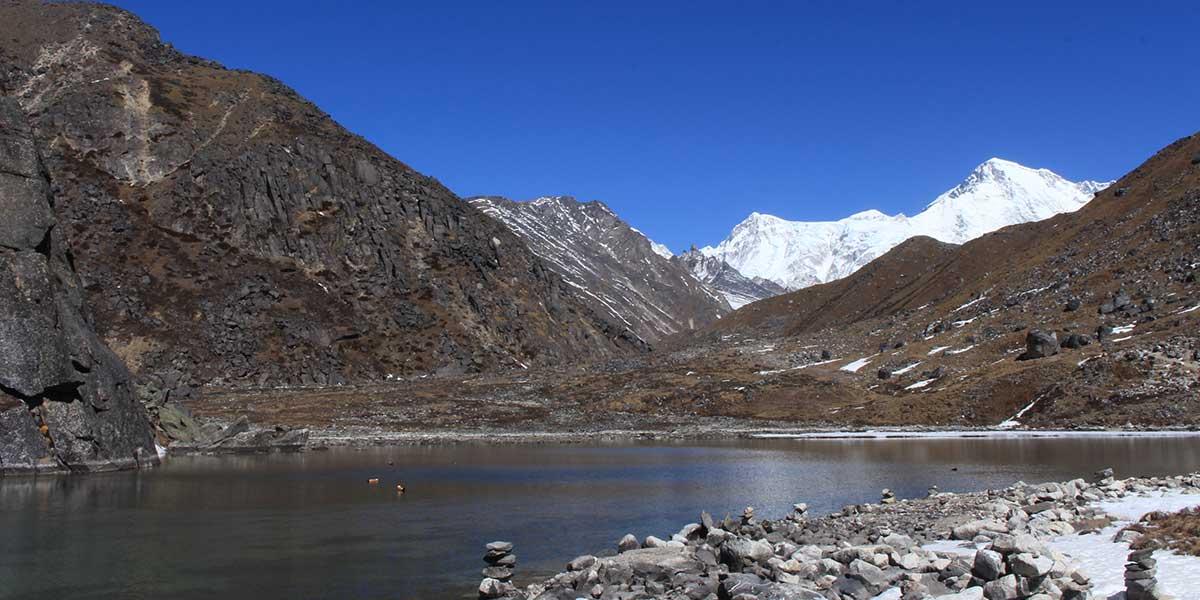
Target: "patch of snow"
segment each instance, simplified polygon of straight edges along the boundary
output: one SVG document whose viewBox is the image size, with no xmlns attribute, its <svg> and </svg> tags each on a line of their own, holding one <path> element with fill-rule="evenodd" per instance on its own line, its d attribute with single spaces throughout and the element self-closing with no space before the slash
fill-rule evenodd
<svg viewBox="0 0 1200 600">
<path fill-rule="evenodd" d="M 758 375 L 770 375 L 789 371 L 805 369 L 809 367 L 823 365 L 835 362 L 841 359 L 832 359 L 830 360 L 822 361 L 800 365 L 783 369 L 773 370 L 766 370 L 757 372 Z"/>
<path fill-rule="evenodd" d="M 906 373 L 914 369 L 918 366 L 924 363 L 920 361 L 914 363 L 892 372 L 894 375 L 898 375 Z"/>
<path fill-rule="evenodd" d="M 1039 293 L 1049 289 L 1053 285 L 1048 285 L 1043 287 L 1027 290 L 1016 294 L 1017 296 L 1021 296 Z"/>
<path fill-rule="evenodd" d="M 980 302 L 988 298 L 985 296 L 980 296 L 980 297 L 970 301 L 951 311 L 951 314 L 962 310 Z"/>
<path fill-rule="evenodd" d="M 968 346 L 961 349 L 952 350 L 948 350 L 945 354 L 955 355 L 964 353 L 974 348 L 976 346 L 973 344 Z"/>
<path fill-rule="evenodd" d="M 1189 313 L 1198 309 L 1200 309 L 1200 305 L 1196 305 L 1189 308 L 1183 309 L 1177 312 L 1177 314 L 1182 314 Z"/>
<path fill-rule="evenodd" d="M 168 453 L 168 451 L 166 447 L 160 445 L 156 442 L 154 442 L 155 449 L 157 457 L 160 461 L 166 457 Z"/>
<path fill-rule="evenodd" d="M 910 390 L 923 388 L 937 381 L 937 379 L 926 379 L 912 384 L 904 388 L 906 390 Z"/>
<path fill-rule="evenodd" d="M 1132 339 L 1133 336 L 1126 336 L 1124 337 L 1116 338 L 1111 341 L 1115 342 L 1119 342 L 1124 341 L 1131 339 Z"/>
<path fill-rule="evenodd" d="M 927 353 L 927 355 L 933 355 L 937 353 L 951 348 L 951 346 L 940 346 L 934 348 Z"/>
<path fill-rule="evenodd" d="M 649 240 L 651 245 L 651 249 L 657 254 L 662 257 L 668 259 L 672 258 L 675 255 L 666 246 L 660 243 Z"/>
<path fill-rule="evenodd" d="M 923 544 L 921 548 L 929 551 L 958 556 L 969 557 L 974 557 L 980 547 L 972 542 L 967 541 L 949 540 L 939 540 Z"/>
<path fill-rule="evenodd" d="M 1021 425 L 1019 421 L 1023 416 L 1025 414 L 1035 406 L 1037 402 L 1041 400 L 1046 394 L 1042 394 L 1035 398 L 1026 406 L 1019 411 L 1013 416 L 997 425 L 997 428 L 1002 429 L 1012 429 Z"/>
<path fill-rule="evenodd" d="M 1136 323 L 1127 325 L 1114 327 L 1111 332 L 1115 334 L 1127 333 L 1132 331 L 1136 328 Z"/>
<path fill-rule="evenodd" d="M 863 367 L 870 363 L 876 355 L 861 358 L 851 362 L 841 367 L 840 370 L 853 373 L 857 372 Z"/>
<path fill-rule="evenodd" d="M 1048 542 L 1050 546 L 1078 561 L 1080 570 L 1091 577 L 1093 592 L 1098 598 L 1122 597 L 1125 588 L 1124 567 L 1130 549 L 1128 544 L 1111 541 L 1116 533 L 1123 527 L 1140 519 L 1144 514 L 1155 511 L 1174 512 L 1200 505 L 1200 495 L 1168 492 L 1138 495 L 1097 503 L 1098 507 L 1119 520 L 1112 525 L 1093 535 L 1070 535 L 1054 538 Z M 1200 557 L 1178 555 L 1161 549 L 1152 555 L 1157 562 L 1158 589 L 1181 598 L 1188 597 L 1191 592 L 1200 588 Z"/>
</svg>

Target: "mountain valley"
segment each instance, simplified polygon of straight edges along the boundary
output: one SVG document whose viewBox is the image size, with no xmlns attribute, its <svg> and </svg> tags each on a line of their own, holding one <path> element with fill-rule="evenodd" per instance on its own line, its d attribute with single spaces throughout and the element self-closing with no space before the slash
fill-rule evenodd
<svg viewBox="0 0 1200 600">
<path fill-rule="evenodd" d="M 798 223 L 755 212 L 721 244 L 674 255 L 599 203 L 554 195 L 523 203 L 492 196 L 464 200 L 358 137 L 276 80 L 181 54 L 130 13 L 100 5 L 19 1 L 0 5 L 12 42 L 0 47 L 0 90 L 30 126 L 23 142 L 35 151 L 53 200 L 54 233 L 80 286 L 89 327 L 131 373 L 127 386 L 148 406 L 162 446 L 198 435 L 188 411 L 210 424 L 311 429 L 316 444 L 405 436 L 539 432 L 665 431 L 827 426 L 1048 427 L 1184 426 L 1197 423 L 1197 234 L 1200 141 L 1181 139 L 1115 183 L 1076 182 L 1000 159 L 989 160 L 914 217 L 867 211 L 836 222 Z M 6 392 L 5 410 L 32 406 L 29 392 Z"/>
</svg>

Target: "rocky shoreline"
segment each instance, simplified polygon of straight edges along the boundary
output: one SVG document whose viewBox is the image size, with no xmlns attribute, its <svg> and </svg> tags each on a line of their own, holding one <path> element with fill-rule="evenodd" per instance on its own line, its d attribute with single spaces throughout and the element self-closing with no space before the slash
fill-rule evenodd
<svg viewBox="0 0 1200 600">
<path fill-rule="evenodd" d="M 1062 483 L 1016 484 L 1006 489 L 967 493 L 941 493 L 934 487 L 924 499 L 897 499 L 885 489 L 879 504 L 850 505 L 832 514 L 811 519 L 804 504 L 796 504 L 793 512 L 780 520 L 758 520 L 749 506 L 739 517 L 716 519 L 705 513 L 670 538 L 624 536 L 610 551 L 574 558 L 561 573 L 522 588 L 511 583 L 511 569 L 498 578 L 495 568 L 486 569 L 479 590 L 481 599 L 544 600 L 633 600 L 651 598 L 702 600 L 919 600 L 938 597 L 949 600 L 1078 600 L 1094 598 L 1092 576 L 1079 562 L 1055 548 L 1055 540 L 1070 536 L 1096 536 L 1094 544 L 1113 544 L 1116 551 L 1129 552 L 1115 545 L 1136 540 L 1137 532 L 1123 529 L 1114 538 L 1110 529 L 1115 519 L 1104 512 L 1102 503 L 1157 494 L 1197 495 L 1196 504 L 1200 504 L 1200 473 L 1170 477 L 1115 479 L 1107 469 L 1089 481 L 1078 479 Z M 1154 550 L 1133 552 L 1125 569 L 1128 596 L 1161 600 L 1174 597 L 1156 587 Z M 507 557 L 512 545 L 495 541 L 488 550 L 502 549 Z"/>
</svg>

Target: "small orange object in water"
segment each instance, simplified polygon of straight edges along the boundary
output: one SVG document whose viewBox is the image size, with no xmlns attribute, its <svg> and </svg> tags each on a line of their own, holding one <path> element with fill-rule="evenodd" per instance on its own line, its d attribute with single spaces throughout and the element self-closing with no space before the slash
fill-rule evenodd
<svg viewBox="0 0 1200 600">
<path fill-rule="evenodd" d="M 367 482 L 371 485 L 376 485 L 381 481 L 377 478 L 369 478 Z"/>
<path fill-rule="evenodd" d="M 405 488 L 403 484 L 397 484 L 396 489 L 398 493 L 403 493 L 405 492 Z"/>
</svg>

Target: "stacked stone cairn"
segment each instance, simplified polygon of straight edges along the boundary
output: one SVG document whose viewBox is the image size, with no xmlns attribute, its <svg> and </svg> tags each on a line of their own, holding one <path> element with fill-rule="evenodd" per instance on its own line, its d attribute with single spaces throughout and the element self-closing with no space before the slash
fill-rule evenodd
<svg viewBox="0 0 1200 600">
<path fill-rule="evenodd" d="M 747 526 L 754 524 L 754 508 L 748 505 L 744 510 L 741 519 L 741 526 Z"/>
<path fill-rule="evenodd" d="M 1157 591 L 1157 562 L 1152 556 L 1158 546 L 1151 545 L 1129 553 L 1125 570 L 1126 600 L 1165 600 L 1169 597 Z"/>
<path fill-rule="evenodd" d="M 512 554 L 513 546 L 512 542 L 495 541 L 487 544 L 484 559 L 488 566 L 482 570 L 483 579 L 479 587 L 479 599 L 490 600 L 511 597 L 518 591 L 511 582 L 518 557 Z"/>
</svg>

